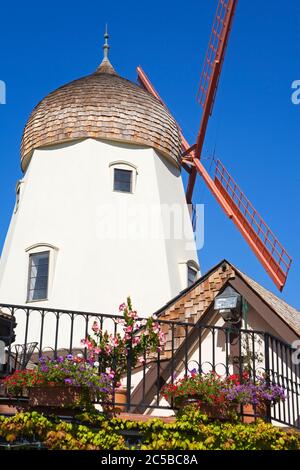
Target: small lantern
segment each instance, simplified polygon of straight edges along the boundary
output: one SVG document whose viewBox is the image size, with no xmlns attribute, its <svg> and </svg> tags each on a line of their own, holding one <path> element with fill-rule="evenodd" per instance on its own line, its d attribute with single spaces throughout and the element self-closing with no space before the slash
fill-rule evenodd
<svg viewBox="0 0 300 470">
<path fill-rule="evenodd" d="M 229 324 L 236 324 L 240 322 L 242 315 L 242 299 L 241 295 L 236 292 L 232 287 L 227 287 L 224 291 L 215 298 L 214 305 L 214 310 L 219 312 L 225 322 Z"/>
</svg>

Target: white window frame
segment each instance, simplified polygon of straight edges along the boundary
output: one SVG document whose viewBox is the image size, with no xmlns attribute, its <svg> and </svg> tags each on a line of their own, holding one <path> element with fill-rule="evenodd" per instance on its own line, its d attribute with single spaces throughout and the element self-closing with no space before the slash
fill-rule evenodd
<svg viewBox="0 0 300 470">
<path fill-rule="evenodd" d="M 138 173 L 137 171 L 137 167 L 133 164 L 129 162 L 125 161 L 114 161 L 109 164 L 110 171 L 111 183 L 112 190 L 114 193 L 121 194 L 133 194 L 136 192 L 137 178 Z M 119 191 L 114 189 L 114 171 L 115 169 L 119 170 L 132 171 L 131 190 L 130 192 L 124 191 Z"/>
<path fill-rule="evenodd" d="M 195 267 L 195 266 L 190 263 L 187 263 L 187 287 L 189 287 L 195 283 L 197 281 L 198 277 L 198 272 L 199 272 Z M 192 284 L 188 283 L 190 282 L 189 277 L 189 270 L 193 271 L 195 275 L 194 280 Z"/>
<path fill-rule="evenodd" d="M 195 282 L 199 279 L 200 275 L 200 268 L 198 264 L 195 260 L 187 260 L 189 261 L 184 261 L 179 263 L 179 274 L 181 286 L 182 291 L 188 287 L 189 287 L 188 272 L 189 268 L 194 270 L 196 274 L 195 278 Z"/>
<path fill-rule="evenodd" d="M 21 195 L 22 191 L 23 193 L 23 189 L 22 187 L 24 183 L 24 181 L 23 180 L 19 180 L 17 183 L 16 188 L 16 198 L 14 212 L 15 214 L 18 211 L 20 203 Z"/>
<path fill-rule="evenodd" d="M 27 255 L 27 272 L 26 295 L 26 303 L 44 302 L 49 300 L 51 295 L 52 288 L 54 277 L 56 263 L 58 251 L 59 251 L 57 247 L 51 244 L 47 243 L 38 243 L 28 247 L 25 251 Z M 47 297 L 43 299 L 34 299 L 30 300 L 28 297 L 29 290 L 28 288 L 29 284 L 30 268 L 30 259 L 31 255 L 45 253 L 48 252 L 49 254 L 48 280 L 47 293 Z"/>
</svg>

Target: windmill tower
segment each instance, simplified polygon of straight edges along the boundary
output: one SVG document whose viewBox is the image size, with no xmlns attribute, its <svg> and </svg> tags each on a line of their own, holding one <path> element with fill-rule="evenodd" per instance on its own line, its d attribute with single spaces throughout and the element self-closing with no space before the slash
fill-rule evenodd
<svg viewBox="0 0 300 470">
<path fill-rule="evenodd" d="M 108 59 L 108 34 L 105 34 L 104 59 L 95 73 L 65 85 L 46 96 L 33 111 L 26 125 L 22 139 L 21 159 L 24 176 L 17 188 L 17 200 L 0 263 L 0 302 L 4 303 L 93 312 L 113 313 L 126 296 L 131 295 L 140 315 L 148 316 L 199 277 L 197 254 L 189 208 L 193 200 L 193 191 L 199 174 L 226 214 L 235 224 L 278 288 L 283 290 L 292 261 L 286 251 L 219 160 L 216 165 L 214 178 L 210 176 L 201 161 L 202 151 L 209 119 L 212 113 L 236 6 L 238 0 L 219 0 L 199 88 L 198 100 L 203 109 L 199 132 L 196 143 L 190 147 L 179 127 L 141 67 L 137 67 L 139 86 L 119 76 Z M 180 234 L 170 231 L 174 208 L 179 210 L 182 230 Z M 185 195 L 181 177 L 181 169 L 188 171 L 189 181 Z"/>
<path fill-rule="evenodd" d="M 33 110 L 23 133 L 21 149 L 21 164 L 24 175 L 17 188 L 17 200 L 1 259 L 0 270 L 0 301 L 7 304 L 35 306 L 90 312 L 117 313 L 119 305 L 130 295 L 140 316 L 148 316 L 196 279 L 199 273 L 199 267 L 192 225 L 182 183 L 180 162 L 181 144 L 179 129 L 174 119 L 163 105 L 144 88 L 119 76 L 109 61 L 108 35 L 106 30 L 103 61 L 94 73 L 65 85 L 46 96 Z M 183 232 L 174 236 L 172 229 L 174 212 L 178 211 Z"/>
</svg>

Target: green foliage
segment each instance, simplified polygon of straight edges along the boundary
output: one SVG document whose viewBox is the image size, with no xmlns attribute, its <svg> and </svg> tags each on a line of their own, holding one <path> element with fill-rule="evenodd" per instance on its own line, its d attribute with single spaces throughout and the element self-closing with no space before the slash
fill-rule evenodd
<svg viewBox="0 0 300 470">
<path fill-rule="evenodd" d="M 166 424 L 158 419 L 152 419 L 145 423 L 124 420 L 116 417 L 109 420 L 104 416 L 96 413 L 92 414 L 86 413 L 77 417 L 76 423 L 68 423 L 53 417 L 46 417 L 36 412 L 28 413 L 20 413 L 10 418 L 0 417 L 0 437 L 10 443 L 23 439 L 31 441 L 41 441 L 49 450 L 125 450 L 129 448 L 124 437 L 125 431 L 137 431 L 141 437 L 140 449 L 145 450 L 300 450 L 300 438 L 298 434 L 278 428 L 262 421 L 253 424 L 231 423 L 209 422 L 207 416 L 201 414 L 199 410 L 191 409 L 177 418 L 176 422 Z"/>
</svg>

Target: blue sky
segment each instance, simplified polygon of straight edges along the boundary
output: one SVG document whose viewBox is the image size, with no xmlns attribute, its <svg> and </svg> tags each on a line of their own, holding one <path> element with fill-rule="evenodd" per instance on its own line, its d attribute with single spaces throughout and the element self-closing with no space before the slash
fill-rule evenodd
<svg viewBox="0 0 300 470">
<path fill-rule="evenodd" d="M 29 114 L 38 101 L 55 88 L 71 80 L 93 72 L 102 59 L 103 30 L 105 22 L 109 23 L 111 51 L 110 58 L 119 74 L 132 80 L 136 79 L 135 69 L 138 64 L 142 66 L 182 127 L 186 137 L 192 144 L 195 140 L 202 111 L 195 98 L 217 0 L 158 1 L 144 2 L 130 0 L 77 2 L 53 0 L 50 4 L 34 1 L 21 3 L 7 2 L 1 6 L 1 23 L 0 80 L 5 80 L 7 87 L 7 105 L 0 105 L 0 163 L 1 185 L 0 212 L 0 247 L 4 241 L 15 199 L 14 187 L 21 174 L 19 162 L 19 144 L 24 125 Z M 300 80 L 300 0 L 288 0 L 284 3 L 277 0 L 252 0 L 239 2 L 213 116 L 209 128 L 203 154 L 207 157 L 213 153 L 223 161 L 247 195 L 293 257 L 293 266 L 282 298 L 300 309 L 299 291 L 300 267 L 299 245 L 300 234 L 299 200 L 300 176 L 299 141 L 300 107 L 291 103 L 291 85 L 294 80 Z M 195 202 L 204 203 L 206 212 L 205 245 L 199 254 L 203 273 L 223 258 L 228 259 L 268 288 L 277 292 L 271 281 L 234 226 L 225 216 L 199 178 L 195 194 Z"/>
</svg>

